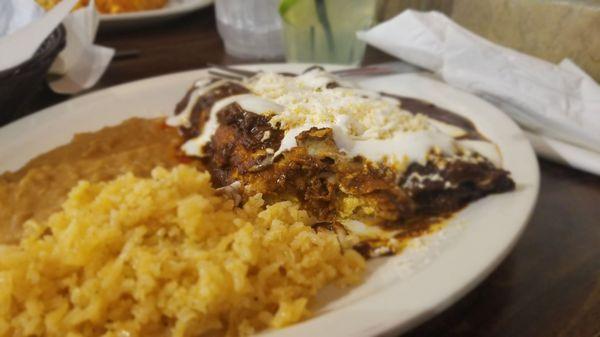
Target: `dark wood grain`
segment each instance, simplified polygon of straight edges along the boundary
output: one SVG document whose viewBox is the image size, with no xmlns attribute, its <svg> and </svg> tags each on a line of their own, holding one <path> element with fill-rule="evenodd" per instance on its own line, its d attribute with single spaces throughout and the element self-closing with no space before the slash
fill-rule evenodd
<svg viewBox="0 0 600 337">
<path fill-rule="evenodd" d="M 410 337 L 433 336 L 457 336 L 566 337 L 600 337 L 600 177 L 541 160 L 542 173 L 540 198 L 526 231 L 514 250 L 493 274 L 472 292 L 447 310 L 405 335 Z M 100 82 L 93 90 L 148 77 L 203 67 L 207 63 L 237 64 L 243 62 L 226 55 L 216 31 L 212 7 L 163 25 L 125 32 L 101 32 L 98 43 L 122 50 L 137 49 L 141 54 L 137 57 L 114 61 Z M 62 101 L 70 97 L 56 95 L 47 90 L 37 97 L 30 109 L 34 111 Z M 390 57 L 369 48 L 364 63 L 390 61 Z"/>
</svg>

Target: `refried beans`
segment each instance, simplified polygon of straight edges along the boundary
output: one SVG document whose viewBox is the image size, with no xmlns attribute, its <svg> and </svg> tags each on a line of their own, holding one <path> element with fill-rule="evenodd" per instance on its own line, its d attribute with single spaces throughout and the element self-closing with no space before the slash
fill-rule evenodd
<svg viewBox="0 0 600 337">
<path fill-rule="evenodd" d="M 131 172 L 140 177 L 148 177 L 152 169 L 159 166 L 170 168 L 182 162 L 177 152 L 182 140 L 175 129 L 164 126 L 164 119 L 150 119 L 132 118 L 116 126 L 107 127 L 98 131 L 75 135 L 71 142 L 52 150 L 33 159 L 17 172 L 7 172 L 0 175 L 0 243 L 14 243 L 20 238 L 22 224 L 29 219 L 43 221 L 51 214 L 59 210 L 69 191 L 80 179 L 94 182 L 110 180 L 124 173 Z"/>
</svg>

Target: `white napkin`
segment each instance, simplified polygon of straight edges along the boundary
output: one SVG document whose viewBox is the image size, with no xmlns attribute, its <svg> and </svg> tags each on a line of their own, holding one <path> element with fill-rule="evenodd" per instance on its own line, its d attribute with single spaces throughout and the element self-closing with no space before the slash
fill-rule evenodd
<svg viewBox="0 0 600 337">
<path fill-rule="evenodd" d="M 524 127 L 542 136 L 560 140 L 586 149 L 600 157 L 600 87 L 595 81 L 568 59 L 556 65 L 495 44 L 464 29 L 441 13 L 407 10 L 399 15 L 367 31 L 356 34 L 361 40 L 403 60 L 434 72 L 449 84 L 474 93 L 496 104 Z M 543 156 L 547 149 L 537 151 Z"/>
<path fill-rule="evenodd" d="M 46 39 L 65 18 L 76 4 L 78 0 L 65 0 L 58 4 L 49 12 L 43 15 L 36 3 L 31 0 L 18 1 L 16 0 L 6 0 L 2 4 L 3 8 L 0 12 L 0 22 L 8 22 L 4 31 L 0 32 L 0 66 L 0 70 L 11 69 L 31 58 Z"/>
<path fill-rule="evenodd" d="M 112 49 L 98 46 L 93 44 L 98 25 L 98 15 L 92 0 L 88 7 L 77 10 L 69 14 L 64 20 L 60 17 L 66 29 L 66 47 L 58 56 L 49 72 L 63 76 L 57 80 L 51 82 L 50 86 L 56 93 L 72 94 L 92 87 L 99 79 L 106 69 L 114 53 Z M 35 31 L 28 29 L 34 23 L 39 27 L 47 27 L 54 29 L 52 24 L 45 25 L 46 21 L 50 21 L 51 12 L 45 15 L 45 11 L 32 0 L 0 0 L 0 55 L 13 55 L 15 50 L 21 50 L 25 41 L 31 41 L 32 36 L 38 39 L 43 28 Z M 18 59 L 12 60 L 5 65 L 0 70 L 8 69 L 25 61 L 31 56 L 27 53 L 19 53 Z M 34 50 L 40 45 L 35 45 Z"/>
<path fill-rule="evenodd" d="M 17 7 L 17 2 L 13 0 L 9 1 L 0 1 L 0 37 L 10 34 L 22 28 L 31 22 L 39 18 L 44 14 L 44 10 L 33 1 L 24 1 L 18 2 L 19 6 Z"/>
<path fill-rule="evenodd" d="M 100 46 L 93 44 L 97 32 L 99 21 L 99 16 L 93 0 L 85 7 L 77 10 L 67 17 L 63 22 L 67 32 L 66 41 L 66 49 L 57 57 L 49 72 L 53 74 L 63 75 L 58 79 L 50 82 L 49 85 L 54 92 L 65 94 L 72 94 L 89 88 L 96 84 L 107 68 L 114 55 L 114 49 Z"/>
</svg>

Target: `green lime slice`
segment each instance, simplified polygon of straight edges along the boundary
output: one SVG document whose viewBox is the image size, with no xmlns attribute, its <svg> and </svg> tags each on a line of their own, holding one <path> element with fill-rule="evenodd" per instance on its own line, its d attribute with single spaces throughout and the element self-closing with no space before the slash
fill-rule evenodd
<svg viewBox="0 0 600 337">
<path fill-rule="evenodd" d="M 286 14 L 290 8 L 291 8 L 301 0 L 283 0 L 280 2 L 279 11 L 280 15 L 285 18 Z"/>
<path fill-rule="evenodd" d="M 284 21 L 289 24 L 298 27 L 307 27 L 318 24 L 318 19 L 316 15 L 315 0 L 281 0 L 279 8 L 279 12 Z"/>
</svg>

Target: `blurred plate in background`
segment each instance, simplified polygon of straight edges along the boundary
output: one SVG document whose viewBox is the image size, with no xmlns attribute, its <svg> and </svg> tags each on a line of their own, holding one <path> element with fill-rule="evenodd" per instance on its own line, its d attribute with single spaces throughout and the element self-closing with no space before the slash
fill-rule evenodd
<svg viewBox="0 0 600 337">
<path fill-rule="evenodd" d="M 113 14 L 100 14 L 101 29 L 122 29 L 136 27 L 144 25 L 157 23 L 182 16 L 202 8 L 210 6 L 215 0 L 169 0 L 166 6 L 159 9 Z"/>
</svg>

